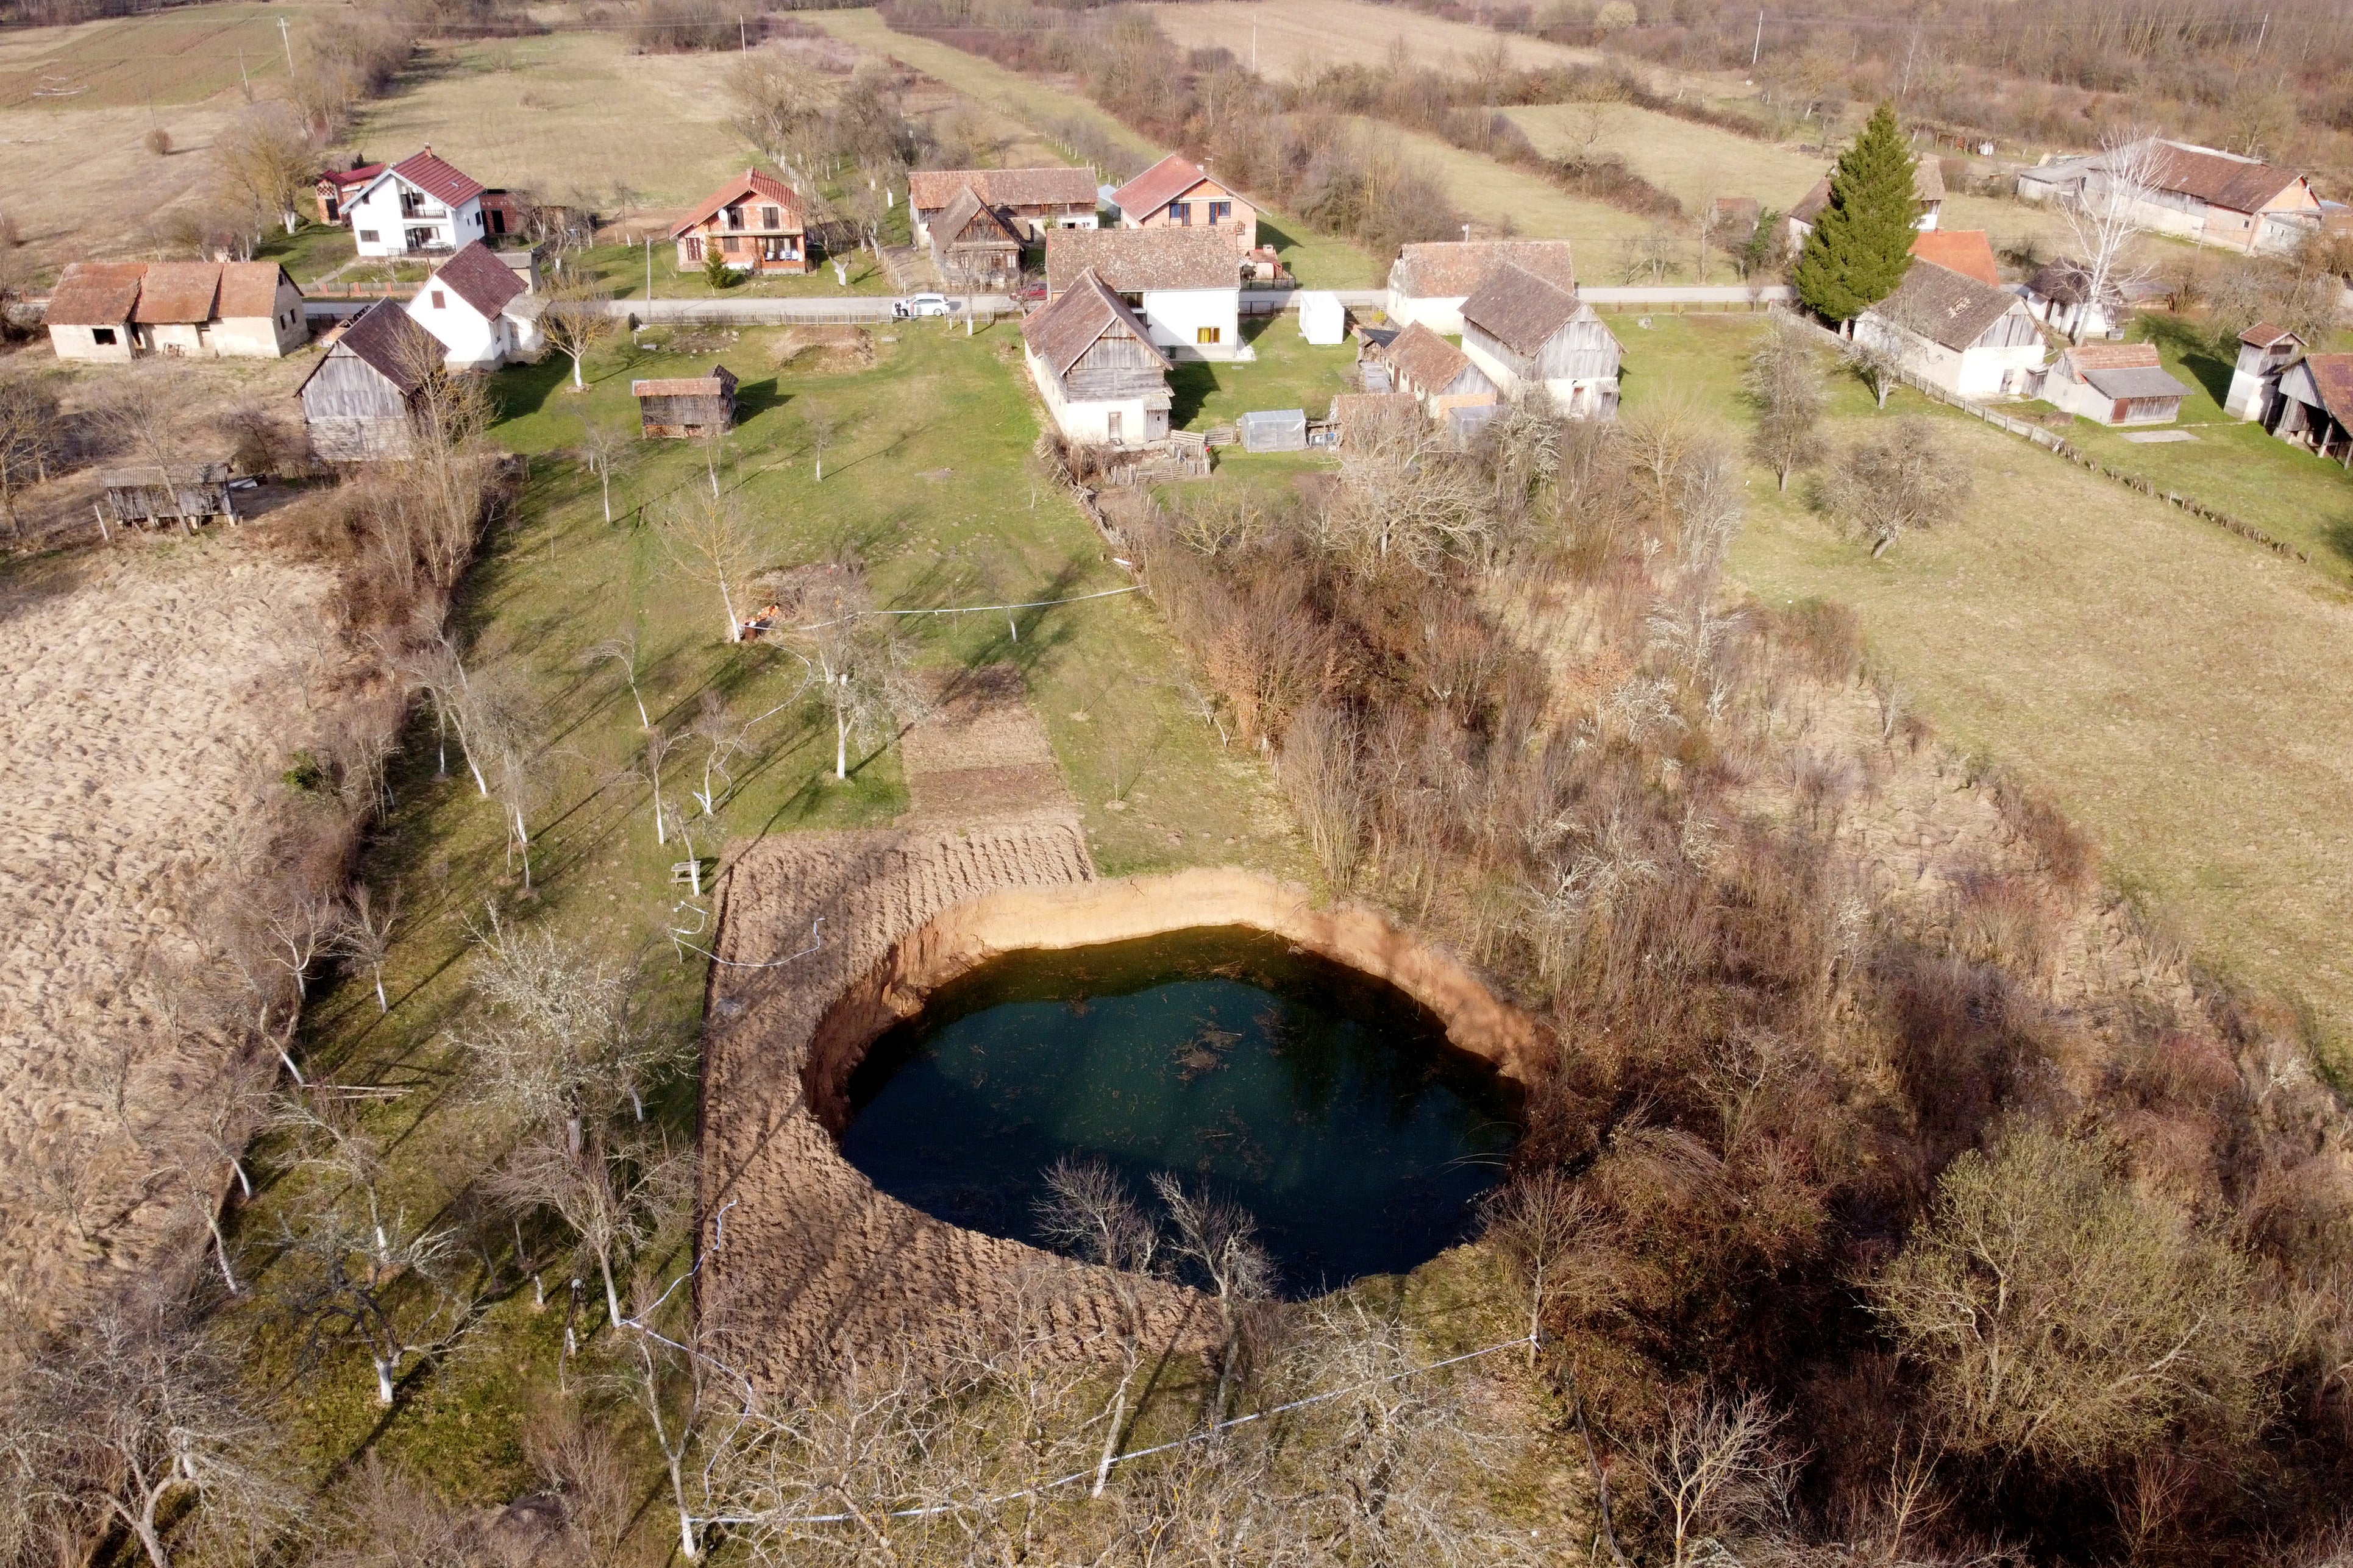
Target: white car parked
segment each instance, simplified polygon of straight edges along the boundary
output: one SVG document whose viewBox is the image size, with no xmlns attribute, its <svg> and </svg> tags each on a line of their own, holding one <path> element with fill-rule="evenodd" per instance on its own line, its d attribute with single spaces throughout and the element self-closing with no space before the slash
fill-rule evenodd
<svg viewBox="0 0 2353 1568">
<path fill-rule="evenodd" d="M 923 293 L 894 300 L 892 311 L 894 318 L 944 317 L 962 309 L 962 301 L 950 300 L 939 293 Z"/>
</svg>

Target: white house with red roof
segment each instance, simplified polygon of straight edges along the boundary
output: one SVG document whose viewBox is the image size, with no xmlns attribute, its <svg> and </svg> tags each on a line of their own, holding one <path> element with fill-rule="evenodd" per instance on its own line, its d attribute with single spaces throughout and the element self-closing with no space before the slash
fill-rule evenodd
<svg viewBox="0 0 2353 1568">
<path fill-rule="evenodd" d="M 1245 254 L 1258 247 L 1255 206 L 1189 161 L 1174 153 L 1119 188 L 1112 198 L 1121 216 L 1121 226 L 1131 230 L 1169 227 L 1218 229 L 1230 236 L 1237 254 Z"/>
<path fill-rule="evenodd" d="M 810 270 L 801 198 L 789 184 L 753 168 L 747 168 L 743 175 L 704 198 L 670 233 L 677 247 L 677 263 L 681 270 L 699 269 L 715 251 L 729 268 L 761 274 L 803 274 Z"/>
<path fill-rule="evenodd" d="M 523 278 L 478 238 L 459 250 L 430 277 L 406 307 L 409 314 L 443 345 L 446 364 L 461 369 L 489 369 L 519 358 L 536 358 L 544 345 L 538 320 L 540 298 L 530 294 Z"/>
<path fill-rule="evenodd" d="M 356 250 L 361 257 L 384 257 L 454 252 L 489 235 L 483 206 L 485 185 L 433 153 L 429 144 L 414 156 L 386 167 L 344 196 L 341 206 L 353 231 Z"/>
</svg>

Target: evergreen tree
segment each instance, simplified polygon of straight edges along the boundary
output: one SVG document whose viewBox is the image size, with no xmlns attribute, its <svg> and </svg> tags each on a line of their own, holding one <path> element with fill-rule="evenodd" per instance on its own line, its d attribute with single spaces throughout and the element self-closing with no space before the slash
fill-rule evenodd
<svg viewBox="0 0 2353 1568">
<path fill-rule="evenodd" d="M 1804 241 L 1794 281 L 1803 303 L 1830 321 L 1846 321 L 1893 292 L 1908 271 L 1920 207 L 1914 183 L 1915 163 L 1889 103 L 1882 101 L 1857 141 L 1841 157 L 1831 177 L 1830 200 Z"/>
</svg>

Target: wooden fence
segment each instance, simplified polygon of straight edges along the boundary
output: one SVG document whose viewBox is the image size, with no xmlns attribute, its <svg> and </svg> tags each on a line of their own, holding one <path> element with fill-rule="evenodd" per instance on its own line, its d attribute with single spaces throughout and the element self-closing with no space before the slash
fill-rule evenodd
<svg viewBox="0 0 2353 1568">
<path fill-rule="evenodd" d="M 1957 409 L 2011 435 L 2025 439 L 2076 465 L 2143 495 L 2161 500 L 2274 552 L 2308 564 L 2310 554 L 2244 520 L 2174 491 L 2161 489 L 2147 479 L 2112 468 L 2047 426 L 2007 414 L 1955 394 L 1905 369 L 1897 368 L 1894 378 L 1930 400 Z M 1777 317 L 1797 322 L 1843 353 L 1852 348 L 1852 342 L 1791 310 L 1775 310 Z"/>
</svg>

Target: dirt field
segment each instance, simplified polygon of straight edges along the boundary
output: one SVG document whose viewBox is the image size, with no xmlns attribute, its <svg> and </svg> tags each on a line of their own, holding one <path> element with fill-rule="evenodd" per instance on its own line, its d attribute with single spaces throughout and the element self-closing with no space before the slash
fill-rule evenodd
<svg viewBox="0 0 2353 1568">
<path fill-rule="evenodd" d="M 237 839 L 241 784 L 273 773 L 309 727 L 301 690 L 333 658 L 328 576 L 270 560 L 247 538 L 147 542 L 12 568 L 0 584 L 0 1311 L 56 1310 L 105 1276 L 130 1277 L 151 1266 L 165 1245 L 203 1234 L 195 1202 L 214 1199 L 222 1167 L 195 1137 L 218 1090 L 219 1040 L 190 1002 L 185 971 L 201 961 L 192 928 Z"/>
</svg>

